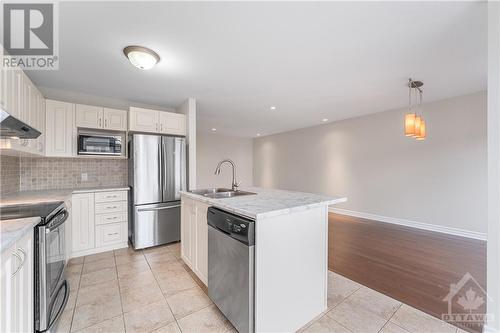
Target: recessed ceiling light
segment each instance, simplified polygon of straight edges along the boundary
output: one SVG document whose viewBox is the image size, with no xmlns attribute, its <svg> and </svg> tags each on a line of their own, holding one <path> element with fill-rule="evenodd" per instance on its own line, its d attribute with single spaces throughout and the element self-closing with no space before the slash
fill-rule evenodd
<svg viewBox="0 0 500 333">
<path fill-rule="evenodd" d="M 322 120 L 323 122 L 327 122 L 329 120 L 327 118 L 323 118 Z"/>
<path fill-rule="evenodd" d="M 145 70 L 150 69 L 156 65 L 160 60 L 160 58 L 158 54 L 152 50 L 144 47 L 138 46 L 128 46 L 123 49 L 125 55 L 132 64 L 138 68 Z"/>
<path fill-rule="evenodd" d="M 210 129 L 213 131 L 214 131 L 218 130 L 215 128 Z"/>
<path fill-rule="evenodd" d="M 276 110 L 276 106 L 272 106 L 271 105 L 270 110 Z"/>
<path fill-rule="evenodd" d="M 256 136 L 260 136 L 262 134 L 258 133 L 257 132 Z"/>
</svg>

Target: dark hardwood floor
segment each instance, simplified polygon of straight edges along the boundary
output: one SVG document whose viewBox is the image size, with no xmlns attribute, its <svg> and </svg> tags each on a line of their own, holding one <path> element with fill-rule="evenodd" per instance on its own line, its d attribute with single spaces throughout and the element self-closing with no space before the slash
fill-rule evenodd
<svg viewBox="0 0 500 333">
<path fill-rule="evenodd" d="M 468 272 L 475 278 L 482 288 L 486 290 L 486 242 L 385 223 L 341 215 L 329 213 L 329 257 L 328 261 L 330 269 L 355 281 L 439 318 L 448 311 L 447 304 L 443 300 L 450 290 L 450 284 L 456 284 Z M 469 313 L 454 302 L 453 313 Z M 469 331 L 480 331 L 479 327 L 465 328 Z M 485 303 L 478 311 L 485 313 Z"/>
</svg>

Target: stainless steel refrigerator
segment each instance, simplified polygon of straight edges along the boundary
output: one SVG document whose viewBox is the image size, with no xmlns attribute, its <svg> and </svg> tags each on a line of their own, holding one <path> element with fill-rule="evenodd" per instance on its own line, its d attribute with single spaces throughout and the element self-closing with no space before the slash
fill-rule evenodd
<svg viewBox="0 0 500 333">
<path fill-rule="evenodd" d="M 129 139 L 129 181 L 131 200 L 129 215 L 129 238 L 135 250 L 168 243 L 180 240 L 180 191 L 186 189 L 186 147 L 185 138 L 155 135 L 137 134 L 130 134 Z"/>
</svg>

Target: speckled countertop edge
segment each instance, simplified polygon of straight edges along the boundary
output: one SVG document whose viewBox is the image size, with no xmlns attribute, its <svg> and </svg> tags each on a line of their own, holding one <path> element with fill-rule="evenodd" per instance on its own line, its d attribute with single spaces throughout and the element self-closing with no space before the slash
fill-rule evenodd
<svg viewBox="0 0 500 333">
<path fill-rule="evenodd" d="M 259 188 L 257 187 L 249 187 L 241 190 L 257 193 L 256 195 L 241 196 L 237 197 L 216 199 L 211 198 L 185 191 L 181 191 L 181 195 L 206 203 L 233 213 L 248 217 L 254 219 L 262 219 L 302 211 L 313 208 L 341 203 L 347 201 L 347 197 L 335 197 L 309 193 L 279 190 Z"/>
<path fill-rule="evenodd" d="M 8 220 L 4 220 L 0 222 L 0 253 L 2 253 L 6 250 L 10 248 L 14 243 L 28 233 L 28 232 L 33 230 L 33 227 L 37 225 L 41 221 L 40 217 L 31 217 L 27 218 Z"/>
</svg>

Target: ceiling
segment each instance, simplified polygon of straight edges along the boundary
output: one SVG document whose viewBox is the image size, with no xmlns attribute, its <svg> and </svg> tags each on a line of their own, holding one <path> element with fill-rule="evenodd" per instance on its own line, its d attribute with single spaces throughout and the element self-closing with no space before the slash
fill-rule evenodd
<svg viewBox="0 0 500 333">
<path fill-rule="evenodd" d="M 60 69 L 56 71 L 28 71 L 28 75 L 52 98 L 58 98 L 58 89 L 148 104 L 175 107 L 189 97 L 197 98 L 198 126 L 202 131 L 217 127 L 217 133 L 240 136 L 265 135 L 320 124 L 325 117 L 332 121 L 403 107 L 407 104 L 407 89 L 405 85 L 408 77 L 424 81 L 425 101 L 439 100 L 486 89 L 487 69 L 487 2 L 481 2 L 185 2 L 61 2 L 59 27 L 60 37 Z M 130 43 L 150 47 L 162 57 L 160 63 L 150 71 L 142 71 L 132 66 L 123 55 L 122 49 Z"/>
</svg>

